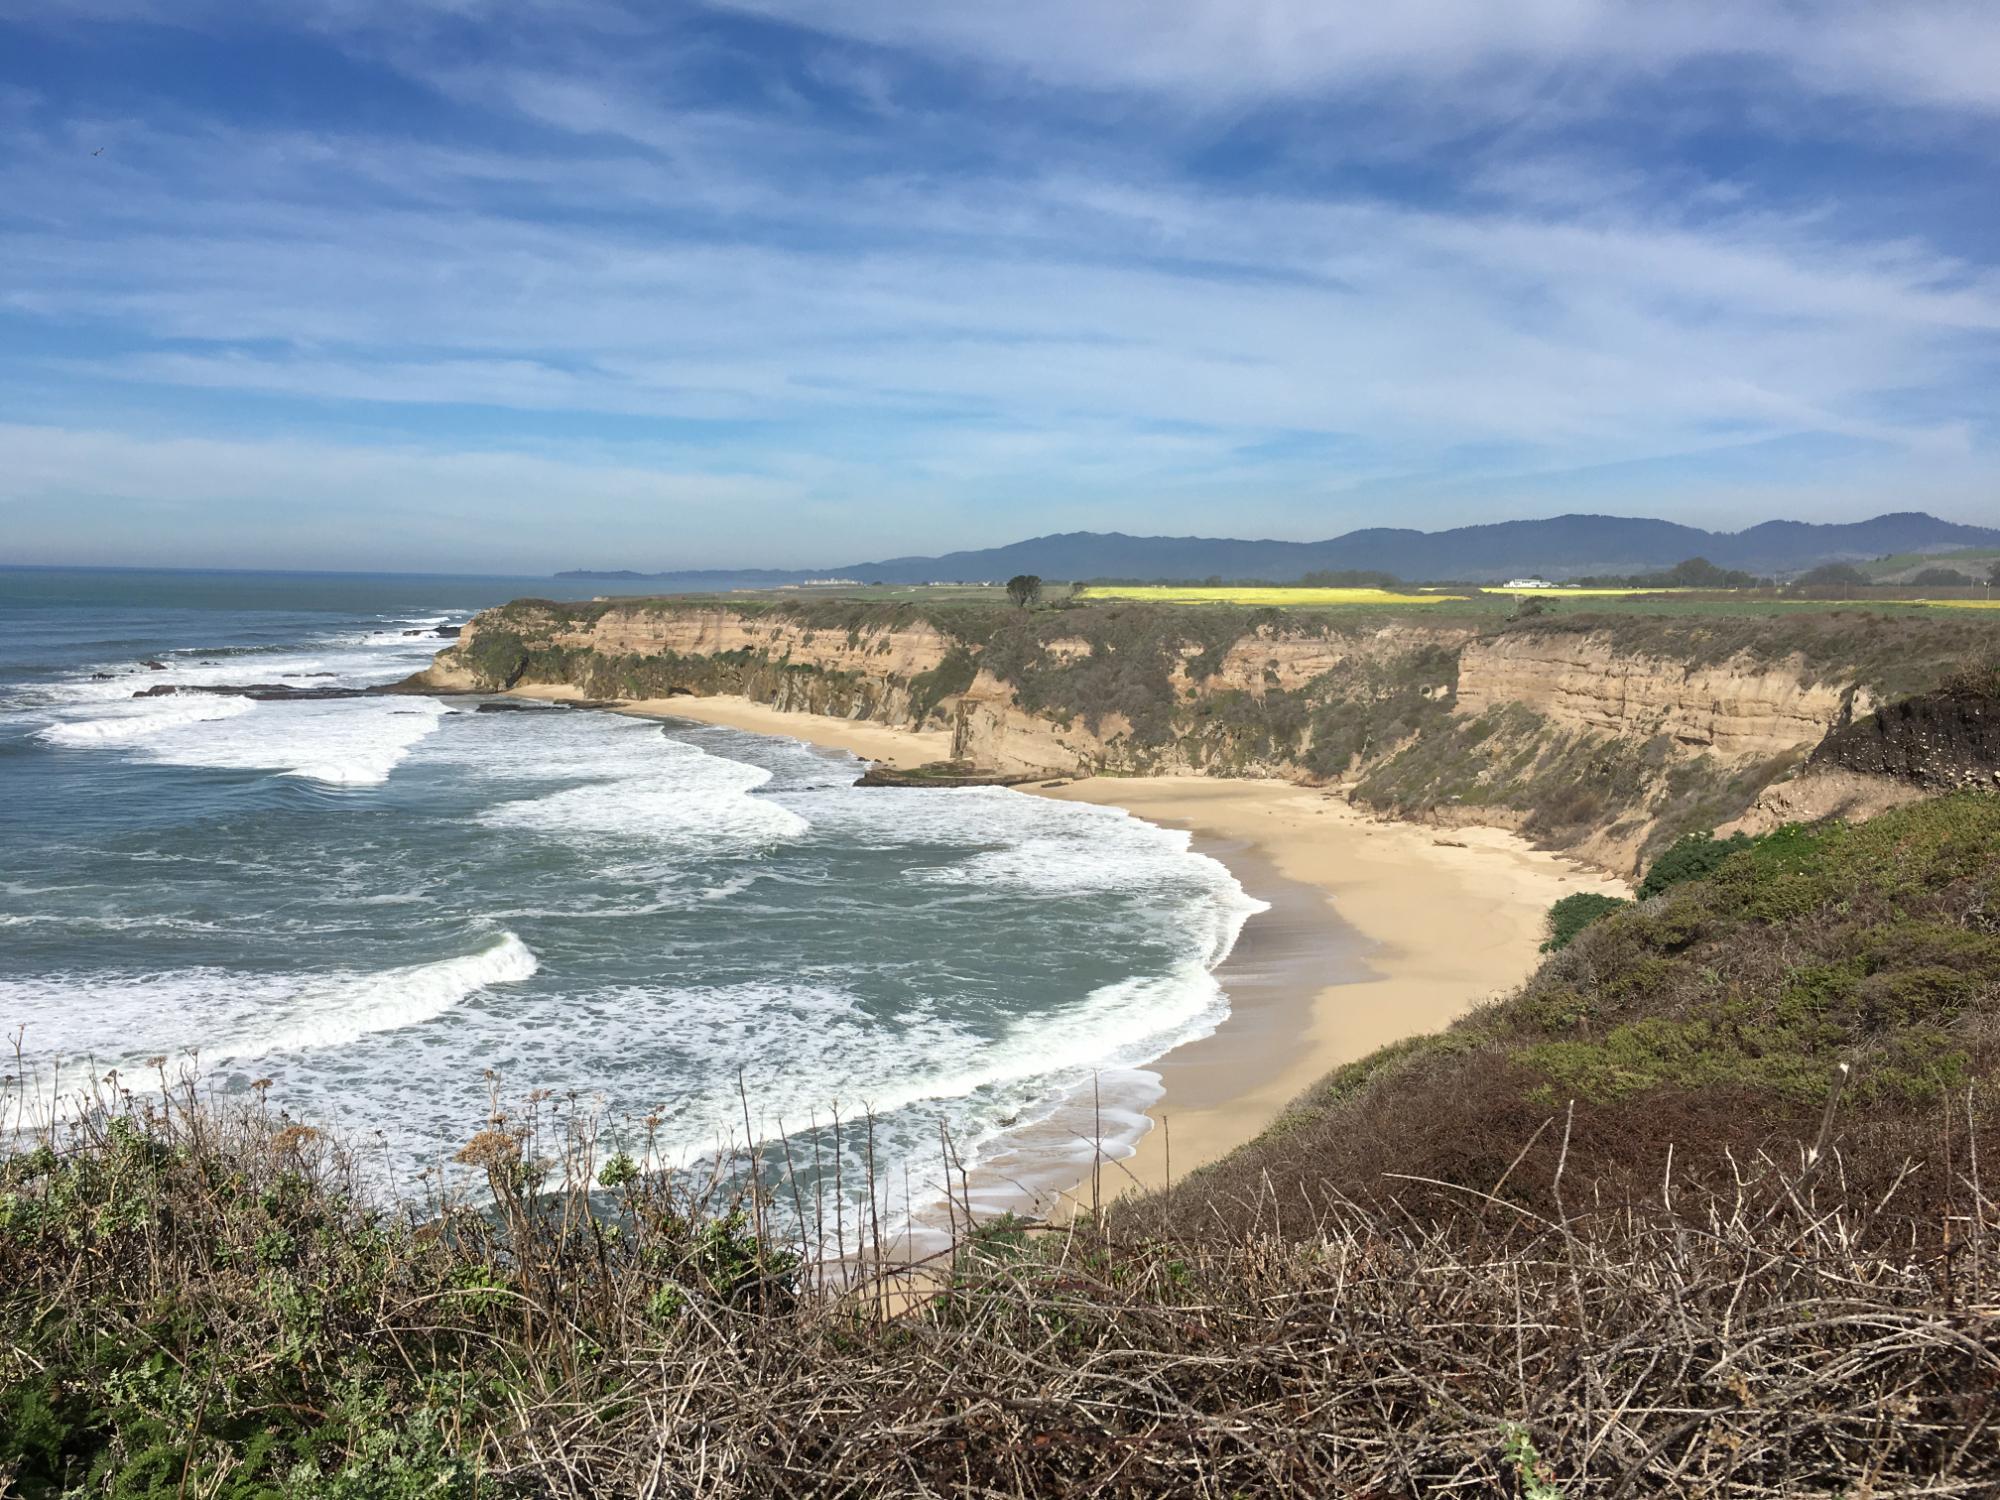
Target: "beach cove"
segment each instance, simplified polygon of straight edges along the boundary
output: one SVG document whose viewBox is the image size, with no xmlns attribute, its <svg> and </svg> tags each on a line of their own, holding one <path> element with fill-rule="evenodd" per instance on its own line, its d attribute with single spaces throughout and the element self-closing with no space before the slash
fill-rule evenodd
<svg viewBox="0 0 2000 1500">
<path fill-rule="evenodd" d="M 1268 910 L 1251 917 L 1218 975 L 1230 1002 L 1229 1016 L 1213 1034 L 1180 1046 L 1147 1066 L 1163 1090 L 1132 1156 L 1106 1163 L 1081 1185 L 1009 1177 L 1005 1156 L 987 1168 L 1049 1211 L 1126 1191 L 1164 1186 L 1250 1142 L 1317 1079 L 1394 1041 L 1439 1029 L 1525 980 L 1538 960 L 1549 905 L 1581 890 L 1629 895 L 1627 883 L 1498 828 L 1437 828 L 1374 818 L 1351 806 L 1337 791 L 1279 781 L 1190 776 L 1098 777 L 1019 787 L 1026 794 L 1119 808 L 1151 823 L 1191 833 L 1196 851 L 1219 859 Z M 740 697 L 677 697 L 621 703 L 618 713 L 681 719 L 790 738 L 906 770 L 948 757 L 952 736 L 824 715 L 779 711 Z M 565 686 L 531 686 L 511 696 L 565 702 L 584 696 Z M 1088 1131 L 1088 1113 L 1079 1109 L 1044 1127 Z M 974 1203 L 1001 1203 L 1007 1195 L 974 1192 Z"/>
</svg>

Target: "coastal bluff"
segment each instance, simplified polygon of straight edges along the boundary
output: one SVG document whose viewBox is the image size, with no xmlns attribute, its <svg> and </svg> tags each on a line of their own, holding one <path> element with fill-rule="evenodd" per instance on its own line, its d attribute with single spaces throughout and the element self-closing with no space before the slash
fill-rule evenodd
<svg viewBox="0 0 2000 1500">
<path fill-rule="evenodd" d="M 768 706 L 950 736 L 951 758 L 1022 776 L 1198 774 L 1280 779 L 1339 788 L 1356 805 L 1399 819 L 1505 827 L 1625 874 L 1684 832 L 1726 825 L 1760 826 L 1782 809 L 1890 805 L 1916 793 L 1894 765 L 1813 767 L 1814 749 L 1897 700 L 1931 690 L 2000 647 L 2000 622 L 1847 613 L 1786 617 L 1678 618 L 1580 615 L 1488 622 L 1335 611 L 1206 608 L 1105 601 L 1039 610 L 841 600 L 739 601 L 694 598 L 522 601 L 482 612 L 404 688 L 432 692 L 497 692 L 557 685 L 603 701 L 730 695 Z"/>
</svg>

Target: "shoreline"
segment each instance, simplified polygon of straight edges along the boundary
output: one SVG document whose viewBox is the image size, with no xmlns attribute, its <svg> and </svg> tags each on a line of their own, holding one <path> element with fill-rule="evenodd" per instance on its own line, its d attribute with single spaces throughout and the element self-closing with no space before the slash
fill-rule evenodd
<svg viewBox="0 0 2000 1500">
<path fill-rule="evenodd" d="M 1231 1008 L 1217 1030 L 1144 1065 L 1159 1089 L 1132 1155 L 1106 1154 L 1097 1178 L 1102 1197 L 1168 1184 L 1240 1147 L 1267 1129 L 1292 1101 L 1329 1072 L 1397 1040 L 1437 1030 L 1520 984 L 1536 966 L 1549 904 L 1579 890 L 1630 894 L 1625 882 L 1496 827 L 1440 828 L 1373 818 L 1330 790 L 1274 780 L 1100 776 L 1016 789 L 1027 794 L 1120 808 L 1145 821 L 1191 833 L 1193 850 L 1223 862 L 1247 893 L 1270 906 L 1248 918 L 1234 948 L 1216 971 Z M 948 755 L 950 736 L 822 715 L 783 712 L 736 697 L 674 698 L 626 702 L 613 711 L 639 717 L 680 719 L 790 738 L 903 769 Z M 995 1162 L 994 1176 L 1047 1198 L 1089 1207 L 1093 1179 L 1056 1186 L 1013 1179 Z M 560 701 L 584 696 L 568 686 L 536 686 L 510 695 Z"/>
<path fill-rule="evenodd" d="M 1443 829 L 1371 818 L 1332 792 L 1285 782 L 1192 777 L 1097 778 L 1038 793 L 1118 807 L 1160 826 L 1190 830 L 1199 849 L 1224 861 L 1251 895 L 1271 903 L 1271 911 L 1250 917 L 1236 952 L 1217 971 L 1231 1000 L 1231 1013 L 1214 1034 L 1176 1049 L 1149 1065 L 1162 1079 L 1155 1124 L 1115 1171 L 1120 1190 L 1161 1188 L 1253 1140 L 1324 1075 L 1396 1041 L 1441 1029 L 1525 980 L 1539 960 L 1547 907 L 1562 896 L 1590 889 L 1627 895 L 1625 883 L 1497 828 Z M 1348 957 L 1348 972 L 1301 963 L 1295 941 L 1278 932 L 1274 958 L 1258 953 L 1258 924 L 1271 928 L 1305 923 L 1321 952 Z"/>
</svg>

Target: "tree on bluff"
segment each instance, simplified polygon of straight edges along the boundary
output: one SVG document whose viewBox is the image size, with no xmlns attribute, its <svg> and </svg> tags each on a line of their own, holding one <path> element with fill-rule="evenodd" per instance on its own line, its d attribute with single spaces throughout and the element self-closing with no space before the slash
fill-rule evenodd
<svg viewBox="0 0 2000 1500">
<path fill-rule="evenodd" d="M 1022 574 L 1009 579 L 1006 585 L 1007 594 L 1014 604 L 1021 607 L 1030 607 L 1039 600 L 1042 592 L 1042 580 L 1038 575 Z"/>
<path fill-rule="evenodd" d="M 1837 562 L 1819 565 L 1794 580 L 1794 587 L 1854 587 L 1867 586 L 1869 578 L 1857 568 L 1850 564 Z"/>
<path fill-rule="evenodd" d="M 1738 570 L 1727 570 L 1701 557 L 1693 557 L 1676 564 L 1665 576 L 1669 586 L 1714 589 L 1732 589 L 1753 587 L 1757 581 L 1752 575 Z"/>
</svg>

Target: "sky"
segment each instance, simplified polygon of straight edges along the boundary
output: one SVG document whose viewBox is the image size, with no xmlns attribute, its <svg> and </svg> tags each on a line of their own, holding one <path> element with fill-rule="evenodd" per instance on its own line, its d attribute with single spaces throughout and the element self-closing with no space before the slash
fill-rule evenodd
<svg viewBox="0 0 2000 1500">
<path fill-rule="evenodd" d="M 1775 517 L 1841 521 L 1904 508 L 2000 523 L 2000 5 L 1988 0 L 1397 0 L 687 0 L 0 0 L 0 562 L 544 571 L 565 567 L 828 566 L 1078 529 L 1319 539 L 1364 525 L 1442 526 L 1577 511 L 1651 515 L 1727 530 Z"/>
</svg>

